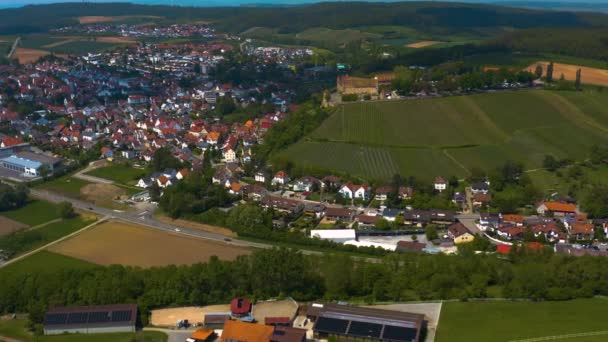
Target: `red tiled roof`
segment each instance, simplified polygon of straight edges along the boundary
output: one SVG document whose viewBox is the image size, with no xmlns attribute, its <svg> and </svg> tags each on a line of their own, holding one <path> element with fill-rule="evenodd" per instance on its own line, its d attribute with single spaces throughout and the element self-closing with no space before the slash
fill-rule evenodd
<svg viewBox="0 0 608 342">
<path fill-rule="evenodd" d="M 498 245 L 496 251 L 501 254 L 508 254 L 511 249 L 511 246 L 509 245 Z"/>
<path fill-rule="evenodd" d="M 266 325 L 283 324 L 289 324 L 291 323 L 291 319 L 288 317 L 265 317 L 265 323 Z"/>
<path fill-rule="evenodd" d="M 557 212 L 576 213 L 576 205 L 567 203 L 555 202 L 545 202 L 544 204 L 547 208 L 549 210 L 555 212 Z"/>
<path fill-rule="evenodd" d="M 231 301 L 230 308 L 232 313 L 236 315 L 244 315 L 250 312 L 251 310 L 251 303 L 248 298 L 240 297 L 239 298 L 235 298 Z"/>
</svg>

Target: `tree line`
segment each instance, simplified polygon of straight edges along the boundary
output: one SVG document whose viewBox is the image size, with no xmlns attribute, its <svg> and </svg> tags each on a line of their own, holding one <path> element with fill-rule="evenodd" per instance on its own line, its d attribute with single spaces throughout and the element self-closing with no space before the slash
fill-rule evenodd
<svg viewBox="0 0 608 342">
<path fill-rule="evenodd" d="M 514 247 L 508 256 L 500 258 L 494 255 L 476 254 L 470 249 L 462 248 L 459 256 L 411 254 L 393 254 L 374 262 L 368 262 L 341 255 L 305 256 L 298 252 L 282 249 L 260 250 L 248 256 L 241 256 L 233 261 L 221 261 L 214 256 L 206 263 L 183 266 L 170 266 L 145 269 L 117 265 L 84 269 L 66 269 L 33 273 L 9 273 L 0 284 L 0 313 L 29 312 L 34 324 L 41 324 L 46 307 L 57 305 L 92 305 L 118 303 L 138 303 L 143 325 L 148 323 L 149 310 L 161 307 L 225 303 L 235 296 L 250 296 L 253 300 L 290 296 L 299 301 L 326 300 L 354 300 L 368 302 L 482 298 L 496 295 L 508 298 L 525 298 L 533 300 L 562 300 L 608 294 L 608 259 L 588 256 L 578 258 L 555 254 L 550 250 L 538 251 Z"/>
</svg>

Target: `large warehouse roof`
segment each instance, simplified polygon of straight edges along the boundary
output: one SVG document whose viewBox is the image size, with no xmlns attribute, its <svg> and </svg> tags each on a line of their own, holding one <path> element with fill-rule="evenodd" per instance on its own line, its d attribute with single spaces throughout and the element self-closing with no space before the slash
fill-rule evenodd
<svg viewBox="0 0 608 342">
<path fill-rule="evenodd" d="M 316 237 L 320 239 L 347 239 L 356 240 L 356 233 L 354 229 L 328 229 L 326 230 L 311 230 L 309 235 L 313 238 Z"/>
<path fill-rule="evenodd" d="M 411 341 L 419 342 L 420 332 L 424 319 L 424 315 L 395 311 L 365 308 L 345 305 L 330 304 L 326 304 L 320 311 L 314 327 L 314 331 L 326 334 L 331 334 L 364 338 L 370 338 L 375 340 L 400 342 Z"/>
<path fill-rule="evenodd" d="M 95 327 L 126 326 L 135 325 L 137 316 L 137 305 L 133 304 L 118 304 L 116 305 L 86 306 L 58 307 L 52 308 L 45 314 L 44 323 L 46 329 L 65 329 L 87 327 Z"/>
</svg>

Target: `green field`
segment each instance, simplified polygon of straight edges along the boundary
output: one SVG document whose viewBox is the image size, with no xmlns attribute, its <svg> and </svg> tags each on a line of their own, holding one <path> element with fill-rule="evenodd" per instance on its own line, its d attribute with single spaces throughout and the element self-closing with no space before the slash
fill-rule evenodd
<svg viewBox="0 0 608 342">
<path fill-rule="evenodd" d="M 17 255 L 30 251 L 43 246 L 51 242 L 59 239 L 95 222 L 94 218 L 85 218 L 78 216 L 76 217 L 54 222 L 36 229 L 26 230 L 0 237 L 0 249 L 10 250 Z"/>
<path fill-rule="evenodd" d="M 51 336 L 35 336 L 27 331 L 27 321 L 23 319 L 17 319 L 15 320 L 0 320 L 0 335 L 15 338 L 25 342 L 35 341 L 44 342 L 79 342 L 83 341 L 94 342 L 103 342 L 107 341 L 118 342 L 130 342 L 134 341 L 157 342 L 163 342 L 167 341 L 167 335 L 161 332 L 151 331 L 132 333 L 119 333 L 97 334 L 84 335 L 74 334 Z"/>
<path fill-rule="evenodd" d="M 66 256 L 50 252 L 45 250 L 46 251 L 41 251 L 0 269 L 0 278 L 5 277 L 48 272 L 56 272 L 60 270 L 75 269 L 83 269 L 97 267 L 97 265 L 90 263 L 86 261 Z"/>
<path fill-rule="evenodd" d="M 557 302 L 451 302 L 443 304 L 436 338 L 436 342 L 481 341 L 514 341 L 552 336 L 601 332 L 605 333 L 594 336 L 572 337 L 564 340 L 575 342 L 596 342 L 608 340 L 608 330 L 602 318 L 608 314 L 608 299 L 580 299 L 571 301 Z"/>
<path fill-rule="evenodd" d="M 33 200 L 25 206 L 17 209 L 0 213 L 1 215 L 16 221 L 32 226 L 38 225 L 60 218 L 57 206 L 49 202 L 38 200 Z"/>
<path fill-rule="evenodd" d="M 108 43 L 93 41 L 74 41 L 54 47 L 50 48 L 42 48 L 54 53 L 61 54 L 72 54 L 76 55 L 85 54 L 89 52 L 98 52 L 106 50 L 115 48 L 120 46 L 124 46 L 126 44 L 120 44 Z"/>
<path fill-rule="evenodd" d="M 477 95 L 418 100 L 354 103 L 341 106 L 312 134 L 283 152 L 280 156 L 290 158 L 299 166 L 309 166 L 345 172 L 367 179 L 386 179 L 397 172 L 405 176 L 411 175 L 429 180 L 438 175 L 447 176 L 466 176 L 473 167 L 489 170 L 509 160 L 521 161 L 528 170 L 541 167 L 545 155 L 551 154 L 558 158 L 569 157 L 579 161 L 585 159 L 591 146 L 595 144 L 608 142 L 608 96 L 595 91 L 575 92 L 555 92 L 539 90 L 534 91 L 499 92 Z"/>
<path fill-rule="evenodd" d="M 92 176 L 106 179 L 114 181 L 114 182 L 126 185 L 133 185 L 142 177 L 146 174 L 145 170 L 135 168 L 131 166 L 122 164 L 111 164 L 111 165 L 103 167 L 98 168 L 88 172 L 85 174 Z"/>
</svg>

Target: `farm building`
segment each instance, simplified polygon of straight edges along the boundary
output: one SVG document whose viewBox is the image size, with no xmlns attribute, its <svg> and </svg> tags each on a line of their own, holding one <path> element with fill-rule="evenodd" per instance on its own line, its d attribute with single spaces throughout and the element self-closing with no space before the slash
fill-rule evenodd
<svg viewBox="0 0 608 342">
<path fill-rule="evenodd" d="M 137 305 L 133 304 L 119 304 L 115 305 L 89 306 L 56 307 L 51 309 L 45 314 L 44 321 L 44 335 L 53 335 L 67 333 L 76 333 L 87 334 L 100 333 L 123 332 L 134 332 L 136 328 L 137 310 Z"/>
<path fill-rule="evenodd" d="M 342 94 L 358 94 L 378 95 L 378 80 L 374 78 L 369 79 L 367 78 L 352 77 L 348 75 L 340 75 L 337 79 L 337 90 Z"/>
<path fill-rule="evenodd" d="M 274 332 L 274 327 L 238 321 L 226 321 L 220 340 L 220 342 L 238 341 L 257 342 L 268 342 L 273 334 Z"/>
<path fill-rule="evenodd" d="M 314 304 L 306 314 L 315 321 L 313 329 L 316 337 L 321 338 L 332 336 L 356 339 L 364 339 L 374 341 L 410 341 L 415 342 L 419 341 L 425 315 L 388 310 L 364 308 L 337 304 Z"/>
<path fill-rule="evenodd" d="M 206 342 L 214 340 L 216 335 L 213 329 L 206 329 L 202 328 L 204 329 L 198 329 L 190 336 L 191 337 L 186 339 L 186 342 Z"/>
<path fill-rule="evenodd" d="M 211 329 L 223 329 L 224 325 L 224 324 L 228 319 L 229 321 L 231 317 L 229 312 L 225 313 L 209 313 L 204 316 L 203 326 L 206 328 Z"/>
<path fill-rule="evenodd" d="M 306 330 L 297 328 L 281 326 L 276 326 L 274 330 L 273 334 L 270 339 L 270 342 L 302 342 L 306 341 Z"/>
<path fill-rule="evenodd" d="M 240 297 L 239 298 L 235 298 L 232 300 L 230 305 L 231 315 L 238 318 L 241 317 L 249 316 L 251 311 L 252 305 L 248 298 Z"/>
<path fill-rule="evenodd" d="M 330 240 L 337 243 L 343 243 L 347 241 L 356 240 L 356 233 L 354 229 L 324 229 L 320 230 L 310 230 L 310 238 L 318 238 L 324 240 Z"/>
</svg>

